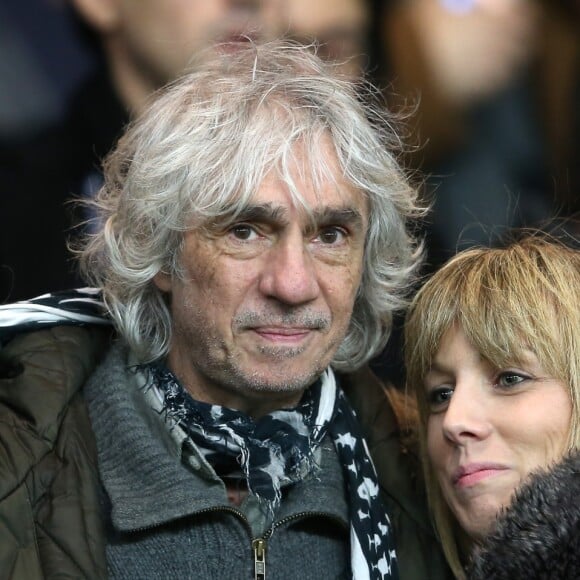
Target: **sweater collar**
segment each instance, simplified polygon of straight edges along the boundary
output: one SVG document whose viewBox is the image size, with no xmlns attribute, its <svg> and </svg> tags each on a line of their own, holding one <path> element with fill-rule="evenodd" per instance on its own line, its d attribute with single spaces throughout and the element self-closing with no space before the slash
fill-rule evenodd
<svg viewBox="0 0 580 580">
<path fill-rule="evenodd" d="M 111 518 L 113 526 L 121 532 L 153 527 L 212 508 L 221 507 L 231 509 L 223 482 L 181 429 L 161 412 L 162 405 L 155 393 L 145 387 L 146 380 L 142 373 L 135 371 L 126 348 L 116 344 L 111 350 L 102 364 L 90 378 L 84 389 L 97 444 L 100 477 L 111 504 Z M 348 511 L 345 500 L 341 468 L 332 444 L 322 446 L 320 472 L 301 483 L 300 493 L 291 490 L 277 517 L 282 518 L 301 512 L 321 512 L 345 522 Z"/>
</svg>

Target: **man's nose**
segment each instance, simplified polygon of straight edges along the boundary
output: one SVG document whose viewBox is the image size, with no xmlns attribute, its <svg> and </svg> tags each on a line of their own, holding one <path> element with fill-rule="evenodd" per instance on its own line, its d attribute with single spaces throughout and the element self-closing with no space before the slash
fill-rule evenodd
<svg viewBox="0 0 580 580">
<path fill-rule="evenodd" d="M 320 290 L 315 262 L 302 240 L 298 242 L 295 238 L 286 240 L 279 240 L 271 249 L 266 258 L 260 281 L 260 291 L 264 295 L 289 305 L 297 305 L 311 302 L 318 297 Z"/>
<path fill-rule="evenodd" d="M 459 445 L 472 441 L 484 439 L 490 434 L 492 427 L 485 399 L 481 395 L 480 388 L 465 380 L 457 383 L 446 410 L 442 426 L 445 438 Z"/>
</svg>

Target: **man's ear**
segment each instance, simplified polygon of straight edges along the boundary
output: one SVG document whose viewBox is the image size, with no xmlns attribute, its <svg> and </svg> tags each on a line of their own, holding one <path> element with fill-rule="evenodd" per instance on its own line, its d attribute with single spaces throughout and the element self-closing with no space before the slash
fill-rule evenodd
<svg viewBox="0 0 580 580">
<path fill-rule="evenodd" d="M 119 21 L 119 4 L 118 0 L 70 0 L 76 10 L 80 15 L 89 25 L 100 33 L 105 34 L 115 29 Z"/>
<path fill-rule="evenodd" d="M 172 276 L 164 272 L 160 271 L 154 276 L 153 281 L 156 287 L 163 292 L 170 293 L 172 289 Z"/>
</svg>

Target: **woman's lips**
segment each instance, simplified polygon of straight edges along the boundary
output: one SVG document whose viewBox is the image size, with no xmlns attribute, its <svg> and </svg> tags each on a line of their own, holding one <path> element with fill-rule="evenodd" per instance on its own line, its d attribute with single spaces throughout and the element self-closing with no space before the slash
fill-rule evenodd
<svg viewBox="0 0 580 580">
<path fill-rule="evenodd" d="M 494 463 L 489 463 L 474 463 L 460 466 L 453 476 L 453 484 L 460 487 L 468 487 L 476 484 L 481 481 L 500 474 L 508 469 L 505 465 Z"/>
</svg>

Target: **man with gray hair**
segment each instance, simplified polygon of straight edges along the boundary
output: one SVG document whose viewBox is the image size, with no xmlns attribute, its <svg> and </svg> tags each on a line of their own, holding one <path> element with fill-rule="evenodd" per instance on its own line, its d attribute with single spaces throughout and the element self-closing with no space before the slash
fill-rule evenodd
<svg viewBox="0 0 580 580">
<path fill-rule="evenodd" d="M 100 227 L 79 252 L 82 272 L 97 290 L 55 295 L 0 308 L 3 343 L 0 422 L 0 447 L 1 499 L 0 566 L 22 579 L 61 576 L 96 578 L 444 578 L 446 574 L 412 470 L 389 399 L 364 364 L 386 344 L 394 310 L 404 305 L 404 294 L 420 254 L 406 224 L 419 213 L 413 191 L 390 152 L 394 136 L 379 108 L 363 104 L 357 89 L 303 47 L 281 41 L 207 59 L 193 73 L 164 90 L 127 131 L 105 163 L 105 183 L 95 201 Z"/>
</svg>

